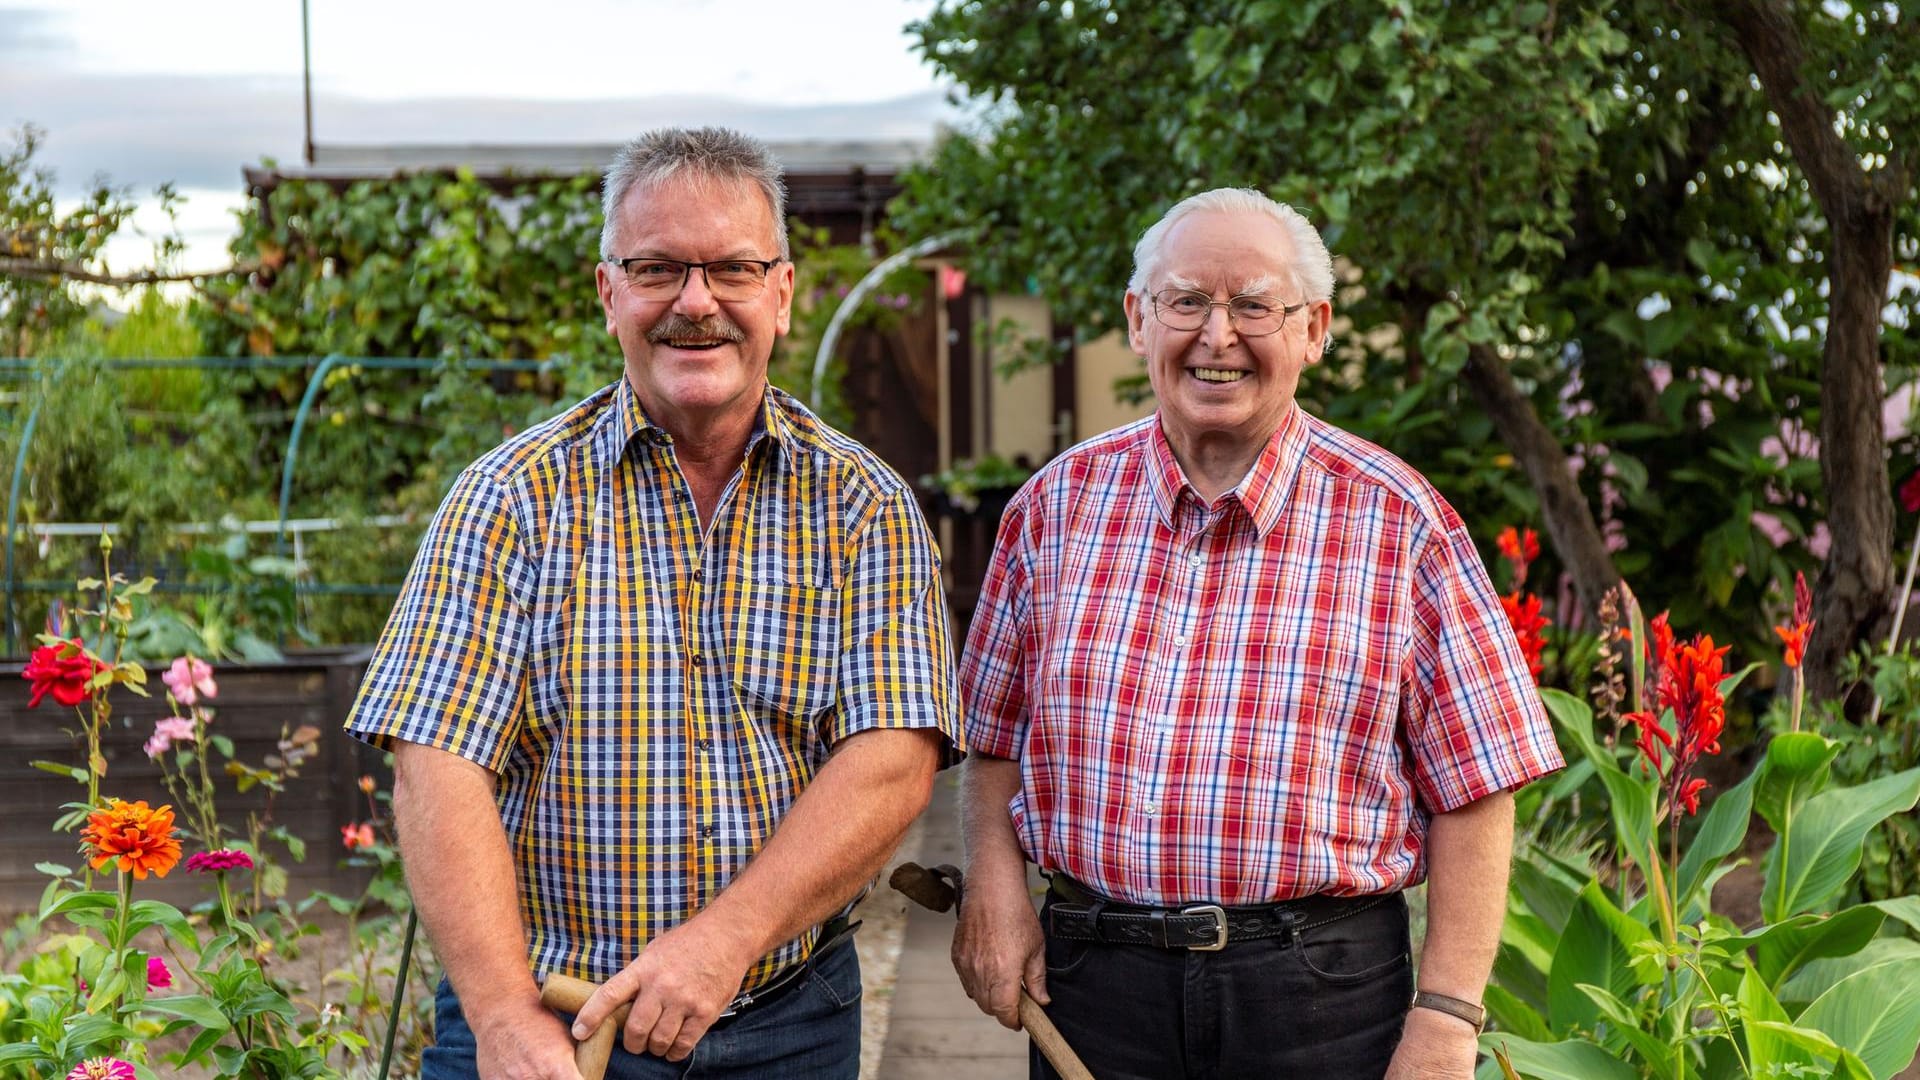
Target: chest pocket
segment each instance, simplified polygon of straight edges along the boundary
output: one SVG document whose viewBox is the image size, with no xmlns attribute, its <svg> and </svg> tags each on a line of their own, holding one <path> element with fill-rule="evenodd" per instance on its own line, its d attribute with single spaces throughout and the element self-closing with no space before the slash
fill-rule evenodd
<svg viewBox="0 0 1920 1080">
<path fill-rule="evenodd" d="M 836 589 L 806 585 L 748 581 L 732 643 L 732 678 L 744 704 L 794 720 L 808 720 L 834 704 L 839 661 L 842 593 Z"/>
</svg>

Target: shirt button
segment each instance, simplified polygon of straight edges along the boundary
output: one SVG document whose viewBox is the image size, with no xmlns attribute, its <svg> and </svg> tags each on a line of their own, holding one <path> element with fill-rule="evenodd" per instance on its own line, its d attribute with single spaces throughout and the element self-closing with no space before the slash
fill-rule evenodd
<svg viewBox="0 0 1920 1080">
<path fill-rule="evenodd" d="M 696 741 L 696 747 L 703 753 L 709 753 L 712 751 L 713 743 L 712 739 L 703 738 Z"/>
<path fill-rule="evenodd" d="M 1150 801 L 1143 805 L 1144 812 L 1150 815 L 1154 815 L 1158 813 L 1160 809 L 1160 804 L 1156 802 Z"/>
<path fill-rule="evenodd" d="M 1198 553 L 1194 553 L 1189 556 L 1189 562 L 1190 566 L 1197 568 L 1203 565 L 1204 557 Z"/>
<path fill-rule="evenodd" d="M 699 832 L 702 837 L 710 839 L 715 835 L 716 827 L 712 824 L 705 824 L 700 827 Z"/>
<path fill-rule="evenodd" d="M 1174 644 L 1179 647 L 1185 647 L 1188 643 L 1188 637 L 1184 635 L 1175 637 Z"/>
</svg>

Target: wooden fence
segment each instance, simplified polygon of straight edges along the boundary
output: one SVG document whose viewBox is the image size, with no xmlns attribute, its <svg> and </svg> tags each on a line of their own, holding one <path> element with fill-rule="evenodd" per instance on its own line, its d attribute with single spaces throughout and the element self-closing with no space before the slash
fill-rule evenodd
<svg viewBox="0 0 1920 1080">
<path fill-rule="evenodd" d="M 317 753 L 276 796 L 260 786 L 240 795 L 231 776 L 215 776 L 222 823 L 244 837 L 249 812 L 265 813 L 308 845 L 304 863 L 292 863 L 283 848 L 271 852 L 289 867 L 291 895 L 298 897 L 315 887 L 354 895 L 366 883 L 367 870 L 345 864 L 340 827 L 368 817 L 367 799 L 356 784 L 361 775 L 375 776 L 382 790 L 390 789 L 390 774 L 380 753 L 344 735 L 342 727 L 371 653 L 366 646 L 300 652 L 277 664 L 224 664 L 215 671 L 219 691 L 210 730 L 232 740 L 239 761 L 258 767 L 285 734 L 309 724 L 321 731 Z M 28 709 L 30 683 L 20 677 L 21 662 L 0 664 L 0 910 L 22 910 L 34 907 L 49 879 L 34 867 L 44 861 L 78 869 L 77 835 L 50 831 L 63 803 L 84 801 L 86 789 L 68 778 L 31 767 L 32 760 L 49 760 L 75 766 L 85 763 L 85 742 L 77 710 L 60 707 L 48 696 L 37 709 Z M 170 715 L 160 677 L 164 667 L 148 671 L 153 698 L 142 698 L 118 688 L 114 693 L 115 713 L 101 743 L 108 769 L 100 784 L 101 796 L 172 804 L 157 764 L 142 749 L 158 718 Z M 176 902 L 205 898 L 205 883 L 188 879 L 182 868 L 163 881 L 141 883 L 140 896 Z"/>
</svg>

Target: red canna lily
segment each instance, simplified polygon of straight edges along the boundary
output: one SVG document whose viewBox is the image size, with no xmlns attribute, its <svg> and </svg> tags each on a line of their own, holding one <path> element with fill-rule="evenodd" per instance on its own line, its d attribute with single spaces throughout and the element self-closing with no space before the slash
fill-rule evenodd
<svg viewBox="0 0 1920 1080">
<path fill-rule="evenodd" d="M 1539 597 L 1528 593 L 1517 592 L 1500 597 L 1501 603 L 1512 625 L 1531 674 L 1537 684 L 1543 669 L 1543 653 L 1546 642 L 1544 631 L 1550 622 L 1541 612 L 1541 601 Z"/>
<path fill-rule="evenodd" d="M 1509 561 L 1513 568 L 1512 586 L 1516 591 L 1524 583 L 1529 565 L 1540 556 L 1540 547 L 1537 533 L 1531 528 L 1522 530 L 1510 525 L 1504 528 L 1496 539 L 1496 545 L 1502 557 Z"/>
<path fill-rule="evenodd" d="M 1669 806 L 1697 813 L 1699 794 L 1707 784 L 1691 775 L 1703 755 L 1720 753 L 1719 739 L 1725 725 L 1724 700 L 1718 687 L 1724 676 L 1724 659 L 1731 646 L 1715 647 L 1710 635 L 1702 634 L 1683 644 L 1676 642 L 1664 612 L 1652 621 L 1656 670 L 1653 708 L 1628 715 L 1623 719 L 1635 723 L 1641 731 L 1636 744 L 1652 772 L 1661 777 L 1670 794 Z M 1669 710 L 1674 718 L 1674 730 L 1667 730 L 1660 719 Z"/>
<path fill-rule="evenodd" d="M 1791 621 L 1786 625 L 1777 625 L 1773 628 L 1784 644 L 1784 662 L 1788 668 L 1796 669 L 1801 666 L 1807 642 L 1815 622 L 1811 617 L 1811 595 L 1802 572 L 1795 572 L 1795 601 Z"/>
</svg>

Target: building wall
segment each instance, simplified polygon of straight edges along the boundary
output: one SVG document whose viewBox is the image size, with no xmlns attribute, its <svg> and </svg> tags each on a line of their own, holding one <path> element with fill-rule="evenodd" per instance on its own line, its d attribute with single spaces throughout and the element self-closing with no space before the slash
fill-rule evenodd
<svg viewBox="0 0 1920 1080">
<path fill-rule="evenodd" d="M 1116 380 L 1145 373 L 1140 357 L 1132 351 L 1123 332 L 1114 331 L 1093 340 L 1081 343 L 1076 348 L 1075 388 L 1077 409 L 1076 430 L 1077 440 L 1082 441 L 1145 416 L 1154 410 L 1152 397 L 1138 404 L 1123 403 L 1116 398 L 1113 387 Z"/>
<path fill-rule="evenodd" d="M 989 407 L 976 413 L 977 421 L 985 424 L 985 431 L 976 433 L 975 445 L 1009 460 L 1023 454 L 1037 466 L 1052 456 L 1055 448 L 1051 369 L 1045 366 L 1029 367 L 1005 378 L 993 370 L 1009 358 L 996 351 L 988 333 L 974 339 L 979 353 L 976 370 L 984 383 L 982 396 Z M 995 295 L 986 300 L 984 315 L 989 328 L 1011 320 L 1020 336 L 1047 340 L 1052 324 L 1047 303 L 1038 297 Z"/>
</svg>

